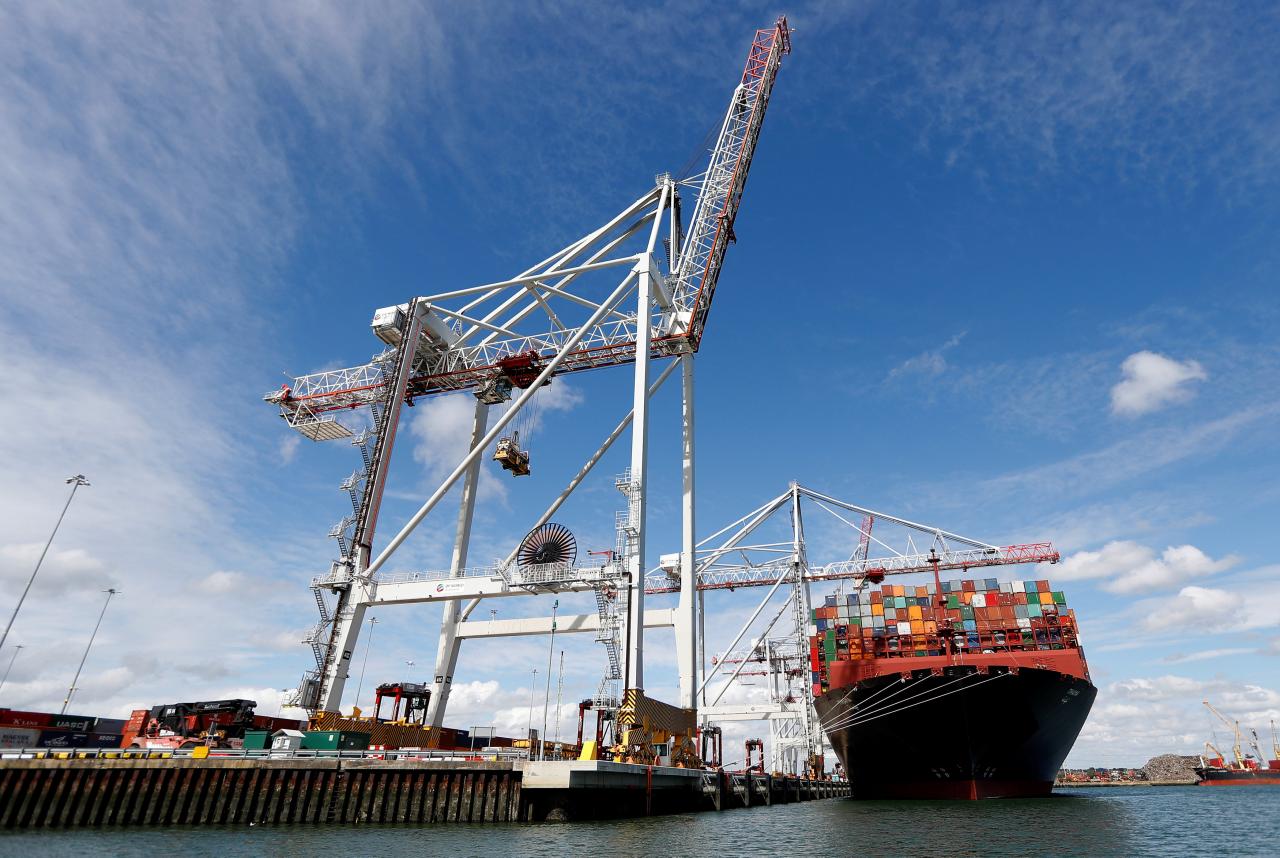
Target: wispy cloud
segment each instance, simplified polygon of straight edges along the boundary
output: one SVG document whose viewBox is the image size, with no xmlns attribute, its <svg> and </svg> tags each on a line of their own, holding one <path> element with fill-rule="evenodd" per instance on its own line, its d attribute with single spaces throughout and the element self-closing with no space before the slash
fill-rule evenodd
<svg viewBox="0 0 1280 858">
<path fill-rule="evenodd" d="M 948 367 L 946 353 L 960 344 L 967 332 L 962 332 L 953 336 L 936 348 L 928 350 L 909 358 L 890 370 L 885 380 L 891 382 L 906 376 L 920 376 L 926 378 L 934 378 L 944 373 Z"/>
</svg>

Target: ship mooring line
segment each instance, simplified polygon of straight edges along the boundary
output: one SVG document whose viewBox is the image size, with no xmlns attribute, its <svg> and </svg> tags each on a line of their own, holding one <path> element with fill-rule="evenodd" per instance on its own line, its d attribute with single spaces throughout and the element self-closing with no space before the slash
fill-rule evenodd
<svg viewBox="0 0 1280 858">
<path fill-rule="evenodd" d="M 933 701 L 952 694 L 964 692 L 1000 678 L 1012 675 L 1008 673 L 1001 673 L 989 677 L 977 683 L 924 700 L 894 710 L 873 715 L 863 720 L 855 722 L 845 726 L 859 726 L 864 723 L 889 715 L 896 714 L 907 709 Z"/>
<path fill-rule="evenodd" d="M 879 703 L 877 708 L 866 711 L 854 711 L 846 713 L 832 723 L 827 729 L 837 729 L 847 725 L 846 722 L 850 723 L 875 715 L 884 711 L 889 703 L 893 696 L 892 695 Z M 938 691 L 949 686 L 965 680 L 977 674 L 967 673 L 940 686 L 932 691 Z M 929 693 L 931 691 L 926 691 L 919 694 L 896 701 L 893 705 L 897 705 Z M 909 686 L 899 690 L 904 691 L 913 686 L 922 683 L 931 677 L 925 676 L 917 679 Z"/>
<path fill-rule="evenodd" d="M 890 695 L 882 700 L 879 705 L 883 705 L 893 699 L 900 694 L 913 689 L 917 685 L 922 683 L 929 677 L 920 677 L 908 683 L 903 681 L 898 688 Z M 852 712 L 848 712 L 836 718 L 836 722 L 853 717 L 859 717 L 860 713 L 856 715 Z M 875 694 L 878 695 L 884 691 L 894 687 L 894 685 L 887 685 Z M 854 705 L 855 709 L 859 703 Z"/>
</svg>

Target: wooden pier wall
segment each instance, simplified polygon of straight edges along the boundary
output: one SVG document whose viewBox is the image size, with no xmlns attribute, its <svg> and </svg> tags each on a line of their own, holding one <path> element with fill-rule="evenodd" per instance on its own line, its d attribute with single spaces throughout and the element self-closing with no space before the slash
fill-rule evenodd
<svg viewBox="0 0 1280 858">
<path fill-rule="evenodd" d="M 310 758 L 182 758 L 0 759 L 0 829 L 173 825 L 464 823 L 597 819 L 748 807 L 849 796 L 848 784 L 755 773 L 706 772 L 612 763 L 548 763 Z"/>
<path fill-rule="evenodd" d="M 375 760 L 120 759 L 88 760 L 0 760 L 0 828 L 224 824 L 502 822 L 520 818 L 521 772 L 508 763 L 399 762 Z"/>
</svg>

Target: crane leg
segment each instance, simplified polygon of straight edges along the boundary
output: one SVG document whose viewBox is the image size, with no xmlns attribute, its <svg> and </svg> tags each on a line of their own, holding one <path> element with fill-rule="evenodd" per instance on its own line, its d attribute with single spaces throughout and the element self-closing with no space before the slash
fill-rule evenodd
<svg viewBox="0 0 1280 858">
<path fill-rule="evenodd" d="M 461 642 L 457 636 L 457 627 L 460 620 L 460 602 L 451 599 L 444 607 L 433 679 L 432 691 L 426 720 L 430 727 L 441 727 L 447 706 L 453 672 L 456 667 Z M 475 457 L 465 474 L 450 571 L 453 578 L 461 576 L 466 566 L 480 467 L 481 457 Z M 489 405 L 477 400 L 470 443 L 473 451 L 479 444 L 487 430 Z"/>
</svg>

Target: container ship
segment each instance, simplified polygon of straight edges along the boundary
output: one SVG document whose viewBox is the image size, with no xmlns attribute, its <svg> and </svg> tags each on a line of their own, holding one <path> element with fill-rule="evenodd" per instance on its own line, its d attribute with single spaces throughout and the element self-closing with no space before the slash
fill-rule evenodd
<svg viewBox="0 0 1280 858">
<path fill-rule="evenodd" d="M 1200 765 L 1195 768 L 1200 785 L 1223 786 L 1280 785 L 1280 741 L 1277 737 L 1275 722 L 1271 720 L 1272 759 L 1266 760 L 1260 748 L 1256 731 L 1252 731 L 1252 745 L 1255 755 L 1244 754 L 1242 750 L 1242 738 L 1239 722 L 1228 718 L 1219 711 L 1206 699 L 1204 705 L 1230 728 L 1234 731 L 1233 760 L 1229 762 L 1212 742 L 1205 742 L 1205 753 L 1200 758 Z"/>
<path fill-rule="evenodd" d="M 1078 637 L 1076 619 L 1061 591 L 1053 591 L 1048 581 L 938 580 L 923 586 L 886 585 L 833 595 L 811 613 L 810 652 L 815 709 L 849 779 L 853 797 L 864 799 L 965 799 L 1048 796 L 1057 773 L 1078 735 L 1097 696 Z"/>
</svg>

